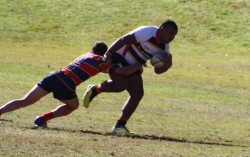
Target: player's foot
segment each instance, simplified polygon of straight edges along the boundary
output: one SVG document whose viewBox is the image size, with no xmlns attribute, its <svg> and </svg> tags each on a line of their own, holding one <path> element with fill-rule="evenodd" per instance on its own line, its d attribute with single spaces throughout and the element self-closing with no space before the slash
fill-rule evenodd
<svg viewBox="0 0 250 157">
<path fill-rule="evenodd" d="M 47 127 L 47 122 L 43 120 L 40 116 L 37 116 L 34 122 L 35 123 L 37 127 L 45 127 L 43 128 Z"/>
<path fill-rule="evenodd" d="M 85 92 L 83 100 L 83 104 L 85 108 L 88 108 L 90 104 L 90 103 L 93 99 L 93 98 L 97 96 L 97 92 L 95 88 L 95 85 L 89 85 L 86 92 Z"/>
<path fill-rule="evenodd" d="M 114 126 L 112 129 L 112 133 L 119 135 L 130 136 L 135 135 L 135 134 L 129 131 L 125 126 L 117 127 Z"/>
</svg>

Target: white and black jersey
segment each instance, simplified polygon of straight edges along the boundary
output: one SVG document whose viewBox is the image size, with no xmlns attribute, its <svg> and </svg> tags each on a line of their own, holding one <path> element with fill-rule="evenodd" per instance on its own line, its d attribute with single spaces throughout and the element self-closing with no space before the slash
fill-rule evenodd
<svg viewBox="0 0 250 157">
<path fill-rule="evenodd" d="M 136 63 L 139 63 L 144 64 L 147 60 L 151 59 L 154 54 L 160 51 L 170 52 L 169 51 L 169 44 L 162 44 L 157 41 L 159 41 L 158 36 L 158 32 L 157 34 L 158 27 L 152 26 L 142 26 L 128 33 L 130 34 L 134 34 L 137 41 L 137 43 L 136 44 L 126 45 L 124 46 L 116 52 L 118 53 L 126 60 L 128 64 L 133 65 Z"/>
</svg>

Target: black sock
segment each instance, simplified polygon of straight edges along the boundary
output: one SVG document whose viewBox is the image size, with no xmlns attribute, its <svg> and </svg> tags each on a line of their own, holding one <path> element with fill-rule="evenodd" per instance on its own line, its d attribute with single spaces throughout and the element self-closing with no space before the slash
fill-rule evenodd
<svg viewBox="0 0 250 157">
<path fill-rule="evenodd" d="M 115 127 L 119 128 L 120 127 L 125 127 L 125 126 L 127 122 L 123 120 L 118 120 L 115 126 Z"/>
</svg>

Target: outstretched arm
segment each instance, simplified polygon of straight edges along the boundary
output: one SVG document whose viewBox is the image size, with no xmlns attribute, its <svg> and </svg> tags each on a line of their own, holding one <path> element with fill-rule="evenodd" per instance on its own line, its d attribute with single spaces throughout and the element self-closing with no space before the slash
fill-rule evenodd
<svg viewBox="0 0 250 157">
<path fill-rule="evenodd" d="M 142 70 L 142 65 L 140 64 L 136 64 L 134 65 L 128 65 L 123 67 L 119 67 L 115 69 L 113 73 L 124 75 L 129 75 L 139 70 L 143 71 Z"/>
</svg>

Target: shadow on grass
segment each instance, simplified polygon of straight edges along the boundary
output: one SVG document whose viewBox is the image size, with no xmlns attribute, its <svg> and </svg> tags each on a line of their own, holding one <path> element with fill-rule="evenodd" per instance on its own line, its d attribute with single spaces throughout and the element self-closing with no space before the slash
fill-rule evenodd
<svg viewBox="0 0 250 157">
<path fill-rule="evenodd" d="M 166 141 L 174 142 L 189 143 L 198 144 L 211 145 L 228 146 L 246 147 L 250 147 L 248 146 L 239 145 L 233 144 L 221 143 L 213 142 L 197 141 L 191 141 L 183 139 L 178 139 L 164 136 L 148 135 L 140 135 L 136 134 L 128 136 L 124 136 L 111 133 L 104 133 L 92 131 L 86 130 L 81 130 L 82 133 L 92 134 L 96 135 L 111 136 L 125 137 L 137 139 L 153 140 Z"/>
<path fill-rule="evenodd" d="M 86 130 L 80 130 L 81 133 L 88 134 L 98 135 L 105 136 L 110 136 L 123 137 L 137 139 L 153 140 L 164 141 L 176 142 L 187 143 L 199 144 L 210 145 L 227 146 L 244 147 L 250 147 L 250 146 L 236 144 L 224 143 L 217 142 L 201 141 L 192 141 L 184 139 L 180 139 L 169 137 L 164 136 L 148 135 L 141 135 L 137 134 L 125 136 L 123 135 L 118 135 L 110 132 L 106 133 L 94 131 Z M 42 129 L 51 130 L 68 132 L 75 133 L 79 132 L 79 130 L 75 130 L 62 128 L 49 128 L 45 127 L 45 128 L 35 126 L 36 127 L 23 127 L 21 128 L 32 129 Z M 3 119 L 0 118 L 0 122 L 13 122 L 13 120 Z"/>
<path fill-rule="evenodd" d="M 13 120 L 3 119 L 0 118 L 0 123 L 1 121 L 4 122 L 13 122 Z"/>
<path fill-rule="evenodd" d="M 250 146 L 236 144 L 224 143 L 215 142 L 201 141 L 192 141 L 184 139 L 180 139 L 169 137 L 164 136 L 148 135 L 140 135 L 136 134 L 128 136 L 124 136 L 115 134 L 110 132 L 106 133 L 94 131 L 86 130 L 80 130 L 81 133 L 88 134 L 104 136 L 110 136 L 123 137 L 135 139 L 153 140 L 164 141 L 174 142 L 187 143 L 195 144 L 212 145 L 222 146 L 239 147 L 250 147 Z M 80 131 L 76 130 L 61 128 L 45 128 L 37 127 L 33 127 L 28 129 L 43 129 L 48 130 L 61 131 L 74 133 L 78 133 Z"/>
</svg>

